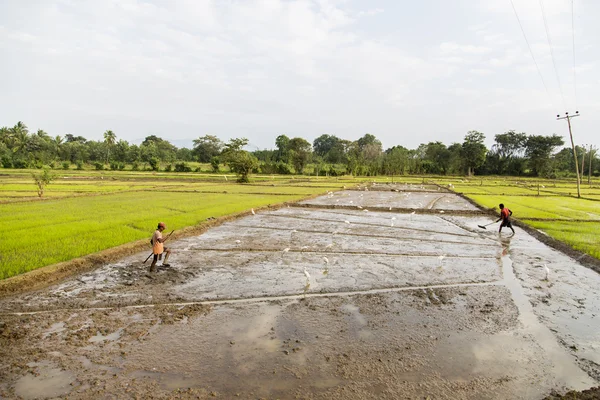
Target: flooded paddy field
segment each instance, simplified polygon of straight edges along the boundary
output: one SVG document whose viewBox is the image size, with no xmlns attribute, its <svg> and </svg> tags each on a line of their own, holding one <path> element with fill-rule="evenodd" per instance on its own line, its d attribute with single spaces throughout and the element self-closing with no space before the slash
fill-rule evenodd
<svg viewBox="0 0 600 400">
<path fill-rule="evenodd" d="M 410 398 L 461 399 L 542 399 L 553 391 L 584 390 L 597 385 L 600 377 L 600 336 L 598 326 L 600 275 L 516 228 L 516 235 L 498 234 L 496 224 L 483 231 L 478 225 L 494 221 L 467 201 L 434 185 L 376 185 L 364 190 L 344 190 L 274 211 L 263 212 L 222 224 L 199 236 L 171 242 L 170 267 L 148 276 L 144 252 L 38 291 L 0 299 L 0 398 L 154 398 L 333 399 Z"/>
</svg>

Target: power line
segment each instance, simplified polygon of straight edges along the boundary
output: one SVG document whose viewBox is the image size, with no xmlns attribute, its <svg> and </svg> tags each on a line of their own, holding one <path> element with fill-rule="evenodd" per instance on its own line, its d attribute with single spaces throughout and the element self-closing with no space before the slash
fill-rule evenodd
<svg viewBox="0 0 600 400">
<path fill-rule="evenodd" d="M 564 107 L 566 108 L 566 104 L 558 72 L 556 65 L 554 56 L 553 47 L 551 43 L 545 12 L 543 4 L 543 0 L 539 0 L 546 34 L 548 43 L 549 44 L 550 52 L 555 73 Z"/>
<path fill-rule="evenodd" d="M 577 97 L 576 78 L 576 64 L 575 59 L 576 61 L 575 54 L 575 39 L 574 18 L 574 0 L 572 0 L 572 38 L 573 60 L 573 75 L 574 93 L 575 107 L 577 110 Z"/>
<path fill-rule="evenodd" d="M 540 77 L 547 94 L 552 104 L 552 98 L 549 92 L 549 91 L 542 74 L 536 60 L 531 47 L 524 30 L 517 12 L 513 2 L 513 0 L 510 0 L 514 13 L 518 22 L 524 38 L 529 50 L 531 56 L 536 67 L 538 73 Z"/>
</svg>

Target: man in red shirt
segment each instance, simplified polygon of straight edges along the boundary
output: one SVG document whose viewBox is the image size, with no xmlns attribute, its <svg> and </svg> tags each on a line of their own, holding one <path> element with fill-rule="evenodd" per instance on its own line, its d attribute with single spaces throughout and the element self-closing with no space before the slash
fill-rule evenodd
<svg viewBox="0 0 600 400">
<path fill-rule="evenodd" d="M 500 217 L 496 222 L 502 221 L 499 228 L 499 233 L 501 233 L 503 227 L 509 227 L 512 231 L 512 232 L 514 236 L 515 232 L 512 226 L 512 224 L 510 220 L 510 216 L 512 215 L 512 211 L 510 210 L 501 203 L 499 207 L 501 211 L 500 213 Z"/>
</svg>

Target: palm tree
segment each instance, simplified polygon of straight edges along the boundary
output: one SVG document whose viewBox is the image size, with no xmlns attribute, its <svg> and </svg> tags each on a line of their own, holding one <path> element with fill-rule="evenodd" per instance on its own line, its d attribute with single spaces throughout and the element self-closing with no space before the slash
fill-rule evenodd
<svg viewBox="0 0 600 400">
<path fill-rule="evenodd" d="M 116 135 L 111 130 L 107 130 L 104 134 L 104 141 L 107 146 L 107 161 L 106 161 L 108 164 L 109 160 L 110 149 L 116 142 Z"/>
<path fill-rule="evenodd" d="M 27 126 L 23 122 L 19 121 L 11 130 L 11 145 L 13 153 L 18 153 L 23 152 L 26 148 L 28 142 L 29 136 Z"/>
</svg>

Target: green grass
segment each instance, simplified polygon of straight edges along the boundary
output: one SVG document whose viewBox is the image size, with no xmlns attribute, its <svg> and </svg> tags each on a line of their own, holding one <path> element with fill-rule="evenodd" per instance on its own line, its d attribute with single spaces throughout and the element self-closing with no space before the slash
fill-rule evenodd
<svg viewBox="0 0 600 400">
<path fill-rule="evenodd" d="M 550 236 L 596 258 L 600 258 L 600 205 L 600 187 L 597 180 L 593 181 L 591 187 L 586 183 L 580 186 L 581 198 L 577 198 L 576 180 L 543 180 L 538 178 L 492 177 L 485 177 L 476 179 L 456 179 L 453 190 L 464 194 L 482 206 L 488 208 L 492 208 L 499 212 L 498 204 L 503 203 L 514 212 L 513 217 L 535 228 L 543 231 Z M 435 179 L 438 184 L 448 184 L 448 179 Z"/>
<path fill-rule="evenodd" d="M 289 179 L 277 179 L 276 183 L 243 185 L 232 182 L 204 182 L 200 179 L 194 180 L 182 180 L 179 175 L 147 175 L 140 172 L 140 176 L 107 180 L 94 172 L 75 181 L 53 183 L 48 186 L 43 201 L 22 201 L 27 196 L 38 200 L 34 187 L 23 174 L 0 178 L 0 200 L 13 195 L 12 201 L 0 204 L 0 213 L 4 226 L 11 231 L 0 240 L 0 280 L 45 266 L 83 256 L 131 242 L 150 237 L 158 221 L 166 221 L 169 230 L 201 225 L 208 217 L 219 217 L 266 205 L 298 200 L 312 195 L 340 189 L 342 185 L 333 179 L 318 179 L 315 185 L 307 181 L 300 185 L 288 184 Z"/>
<path fill-rule="evenodd" d="M 568 244 L 575 249 L 600 259 L 600 248 L 598 245 L 598 239 L 600 236 L 600 224 L 596 222 L 556 222 L 538 221 L 524 220 L 524 222 L 531 226 L 544 232 L 554 238 Z"/>
<path fill-rule="evenodd" d="M 499 203 L 503 203 L 514 212 L 514 217 L 521 219 L 535 218 L 575 220 L 596 220 L 600 221 L 600 203 L 595 201 L 570 197 L 545 197 L 503 196 L 499 195 L 493 196 L 470 195 L 469 197 L 481 205 L 487 208 L 497 208 Z"/>
</svg>

